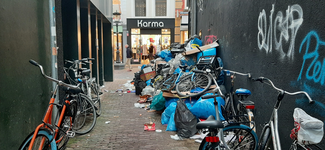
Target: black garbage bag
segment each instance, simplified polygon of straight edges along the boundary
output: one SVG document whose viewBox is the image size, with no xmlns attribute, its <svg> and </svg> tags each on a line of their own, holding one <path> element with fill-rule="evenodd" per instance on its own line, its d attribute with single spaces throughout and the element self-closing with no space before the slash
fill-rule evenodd
<svg viewBox="0 0 325 150">
<path fill-rule="evenodd" d="M 179 137 L 188 138 L 194 135 L 197 131 L 196 126 L 197 122 L 197 118 L 193 115 L 187 107 L 184 101 L 182 100 L 178 100 L 177 103 L 177 107 L 176 107 L 174 119 L 176 128 L 177 128 L 177 134 Z"/>
</svg>

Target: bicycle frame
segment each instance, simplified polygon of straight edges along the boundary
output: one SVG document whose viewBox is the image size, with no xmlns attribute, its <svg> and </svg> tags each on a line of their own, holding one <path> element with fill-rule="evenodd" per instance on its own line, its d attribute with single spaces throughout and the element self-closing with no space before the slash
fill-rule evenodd
<svg viewBox="0 0 325 150">
<path fill-rule="evenodd" d="M 43 119 L 41 124 L 37 126 L 37 127 L 35 130 L 34 135 L 31 141 L 31 143 L 29 147 L 29 150 L 31 150 L 35 141 L 37 135 L 40 129 L 40 128 L 44 127 L 48 129 L 49 129 L 55 133 L 54 136 L 54 138 L 55 140 L 59 132 L 59 127 L 60 127 L 65 113 L 66 107 L 66 105 L 63 105 L 62 107 L 62 111 L 61 111 L 59 119 L 56 125 L 54 125 L 58 128 L 54 129 L 56 128 L 52 126 L 52 121 L 53 105 L 57 105 L 53 102 L 55 102 L 55 99 L 58 88 L 59 85 L 56 85 L 55 89 L 51 97 L 49 104 L 49 106 Z M 62 138 L 55 141 L 57 143 L 61 141 L 62 139 Z M 43 146 L 44 142 L 45 142 L 43 138 L 41 146 Z M 71 104 L 70 103 L 67 99 L 65 102 L 69 104 Z M 69 125 L 72 126 L 72 124 Z"/>
<path fill-rule="evenodd" d="M 278 109 L 280 108 L 281 102 L 285 94 L 292 95 L 301 94 L 305 94 L 309 101 L 309 103 L 315 103 L 305 91 L 300 91 L 292 93 L 285 91 L 274 86 L 273 82 L 272 81 L 268 79 L 263 77 L 259 77 L 259 78 L 253 80 L 262 82 L 262 84 L 264 80 L 268 81 L 270 83 L 266 83 L 268 84 L 278 91 L 280 92 L 278 96 L 277 100 L 273 109 L 273 111 L 269 121 L 263 128 L 262 135 L 261 133 L 261 138 L 265 137 L 266 136 L 271 136 L 269 135 L 265 135 L 269 127 L 270 130 L 272 139 L 268 138 L 267 141 L 260 140 L 263 142 L 268 142 L 268 140 L 272 140 L 272 142 L 274 150 L 281 150 L 280 135 L 279 137 L 278 126 Z M 259 143 L 259 145 L 263 144 L 265 143 Z"/>
<path fill-rule="evenodd" d="M 50 129 L 53 133 L 54 131 L 54 136 L 52 140 L 55 140 L 59 132 L 60 127 L 66 110 L 66 105 L 64 104 L 62 107 L 62 111 L 60 112 L 60 116 L 58 121 L 56 125 L 55 126 L 57 127 L 53 127 L 52 123 L 53 105 L 57 105 L 60 106 L 60 105 L 55 103 L 55 99 L 58 89 L 59 86 L 61 85 L 75 89 L 78 89 L 78 87 L 64 83 L 63 82 L 48 76 L 44 74 L 43 67 L 36 62 L 32 60 L 30 60 L 30 63 L 34 65 L 39 67 L 43 76 L 47 79 L 48 79 L 54 82 L 58 83 L 55 88 L 50 99 L 49 105 L 45 115 L 43 119 L 41 124 L 37 126 L 34 132 L 31 142 L 29 146 L 29 150 L 31 150 L 35 141 L 37 135 L 40 129 L 43 127 L 47 129 Z M 44 136 L 43 138 L 40 146 L 42 147 L 44 144 L 45 140 Z M 62 139 L 62 138 L 55 141 L 57 143 L 61 141 Z M 70 104 L 71 103 L 67 100 L 66 99 L 65 103 Z M 72 124 L 69 125 L 72 126 Z M 53 148 L 56 149 L 56 148 L 57 147 Z"/>
<path fill-rule="evenodd" d="M 242 73 L 234 71 L 223 69 L 221 70 L 225 71 L 227 76 L 230 76 L 231 80 L 231 85 L 230 92 L 233 99 L 233 101 L 230 101 L 230 105 L 232 105 L 232 107 L 236 106 L 235 105 L 234 100 L 234 94 L 235 96 L 234 89 L 234 81 L 236 77 L 236 75 L 246 76 L 250 79 L 251 78 L 251 74 L 249 73 Z M 249 127 L 253 129 L 254 131 L 255 132 L 256 132 L 255 125 L 255 124 L 256 123 L 252 122 L 254 118 L 254 114 L 252 110 L 253 108 L 254 110 L 254 104 L 252 105 L 247 106 L 243 105 L 245 106 L 249 121 Z M 235 111 L 233 110 L 232 110 L 234 114 L 235 117 L 237 115 Z M 235 108 L 233 108 L 231 108 L 233 109 Z M 233 74 L 230 74 L 231 73 Z"/>
<path fill-rule="evenodd" d="M 269 127 L 270 128 L 272 140 L 274 149 L 277 150 L 281 150 L 280 135 L 279 137 L 278 128 L 278 108 L 274 108 L 269 123 L 266 124 L 263 130 L 264 130 Z"/>
</svg>

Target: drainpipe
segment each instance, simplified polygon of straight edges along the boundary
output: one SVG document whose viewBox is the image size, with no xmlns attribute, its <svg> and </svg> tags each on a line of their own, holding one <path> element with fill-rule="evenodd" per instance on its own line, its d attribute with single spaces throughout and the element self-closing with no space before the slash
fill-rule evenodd
<svg viewBox="0 0 325 150">
<path fill-rule="evenodd" d="M 196 12 L 197 4 L 197 0 L 192 0 L 191 3 L 192 1 L 191 6 L 191 36 L 196 35 L 197 33 L 197 25 L 196 21 L 197 23 Z"/>
<path fill-rule="evenodd" d="M 51 48 L 50 50 L 52 55 L 51 60 L 51 64 L 52 76 L 54 79 L 58 79 L 57 58 L 57 51 L 58 49 L 56 39 L 56 30 L 55 13 L 55 0 L 49 0 L 49 9 L 50 27 L 50 31 L 51 37 L 50 35 L 51 44 Z M 51 117 L 54 119 L 58 116 L 54 116 L 56 113 L 57 115 L 57 108 L 56 110 L 54 106 L 53 112 L 53 116 Z M 56 84 L 56 83 L 52 82 L 52 87 L 54 91 Z M 58 100 L 57 96 L 55 102 L 59 101 Z M 57 94 L 58 96 L 59 95 L 59 91 L 58 90 Z M 56 120 L 51 120 L 54 121 Z"/>
</svg>

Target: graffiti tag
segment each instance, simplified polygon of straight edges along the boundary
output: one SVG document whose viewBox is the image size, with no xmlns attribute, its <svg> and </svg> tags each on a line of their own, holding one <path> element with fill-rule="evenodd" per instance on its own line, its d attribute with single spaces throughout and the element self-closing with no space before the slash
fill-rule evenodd
<svg viewBox="0 0 325 150">
<path fill-rule="evenodd" d="M 264 9 L 260 13 L 258 19 L 258 30 L 257 41 L 259 50 L 264 50 L 268 53 L 272 52 L 272 44 L 274 41 L 275 49 L 280 53 L 281 59 L 287 57 L 292 60 L 294 59 L 294 48 L 295 40 L 297 32 L 303 21 L 303 11 L 300 5 L 296 4 L 289 6 L 286 12 L 286 16 L 283 15 L 282 11 L 278 11 L 273 23 L 274 3 L 270 12 L 269 19 L 269 25 L 268 27 L 266 13 Z M 282 44 L 289 43 L 288 49 L 284 50 Z"/>
<path fill-rule="evenodd" d="M 217 40 L 217 36 L 213 35 L 208 35 L 206 36 L 205 37 L 205 45 L 210 44 Z"/>
<path fill-rule="evenodd" d="M 301 78 L 306 64 L 307 69 L 305 75 L 307 80 L 312 80 L 316 83 L 321 83 L 319 84 L 324 85 L 325 81 L 325 61 L 324 57 L 323 60 L 318 60 L 319 56 L 318 50 L 321 49 L 321 46 L 324 50 L 325 46 L 325 42 L 320 40 L 319 36 L 318 35 L 315 31 L 310 31 L 306 36 L 302 42 L 299 49 L 299 52 L 300 54 L 305 46 L 305 53 L 303 57 L 303 61 L 300 73 L 297 80 L 299 81 Z M 310 49 L 311 40 L 316 40 L 315 46 L 311 51 Z M 306 63 L 307 60 L 311 60 L 311 62 L 308 67 Z"/>
</svg>

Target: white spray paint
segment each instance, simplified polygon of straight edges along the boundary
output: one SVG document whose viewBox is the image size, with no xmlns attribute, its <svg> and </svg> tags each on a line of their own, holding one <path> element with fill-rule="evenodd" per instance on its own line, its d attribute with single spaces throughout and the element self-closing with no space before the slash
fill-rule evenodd
<svg viewBox="0 0 325 150">
<path fill-rule="evenodd" d="M 294 58 L 294 48 L 295 40 L 297 32 L 303 21 L 303 11 L 300 5 L 296 4 L 289 6 L 286 12 L 286 16 L 283 16 L 283 12 L 279 11 L 276 16 L 273 24 L 274 3 L 270 12 L 269 21 L 269 28 L 267 29 L 268 23 L 267 25 L 266 13 L 264 9 L 260 12 L 258 20 L 258 33 L 257 40 L 259 49 L 261 50 L 265 49 L 266 53 L 271 53 L 272 49 L 273 41 L 276 49 L 280 54 L 281 61 L 287 57 L 291 60 L 295 59 Z M 283 49 L 283 45 L 289 43 L 288 49 L 286 50 Z"/>
<path fill-rule="evenodd" d="M 199 11 L 203 11 L 203 0 L 198 0 L 197 4 L 199 9 Z"/>
</svg>

